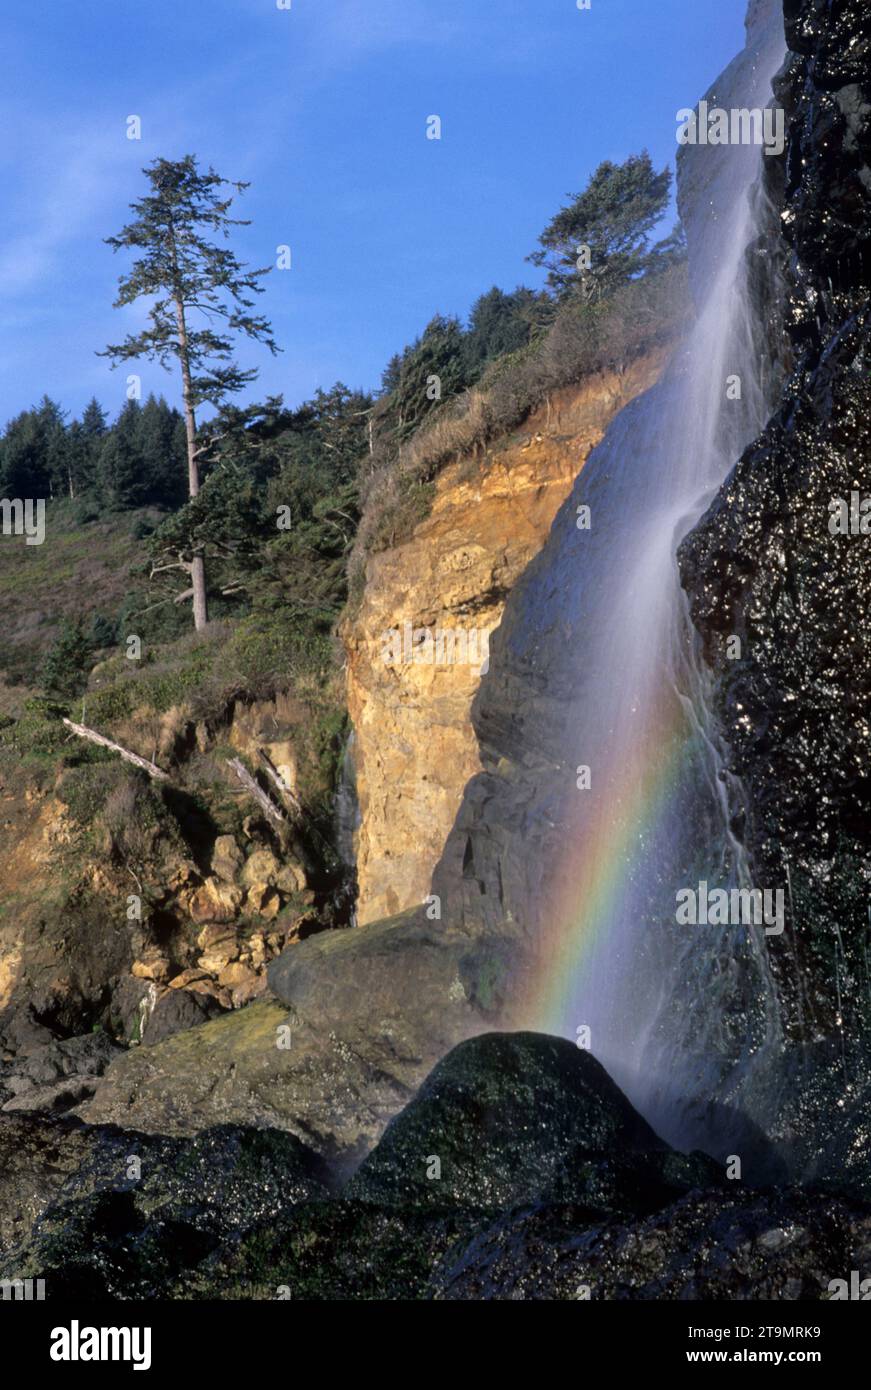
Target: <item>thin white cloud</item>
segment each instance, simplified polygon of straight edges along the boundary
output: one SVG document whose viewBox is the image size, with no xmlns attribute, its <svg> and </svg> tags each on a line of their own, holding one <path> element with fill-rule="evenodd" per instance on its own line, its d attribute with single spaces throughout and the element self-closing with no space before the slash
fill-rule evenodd
<svg viewBox="0 0 871 1390">
<path fill-rule="evenodd" d="M 315 30 L 318 38 L 331 53 L 361 54 L 367 51 L 389 48 L 398 44 L 444 44 L 458 37 L 462 27 L 458 20 L 444 15 L 432 0 L 335 0 L 335 2 L 318 9 Z"/>
<path fill-rule="evenodd" d="M 51 279 L 59 271 L 74 273 L 72 249 L 78 237 L 91 226 L 100 225 L 101 215 L 115 199 L 118 174 L 130 164 L 123 131 L 93 130 L 64 134 L 55 122 L 40 129 L 29 125 L 25 149 L 16 141 L 14 178 L 8 169 L 3 179 L 7 190 L 2 217 L 7 231 L 0 233 L 0 294 L 12 299 Z"/>
</svg>

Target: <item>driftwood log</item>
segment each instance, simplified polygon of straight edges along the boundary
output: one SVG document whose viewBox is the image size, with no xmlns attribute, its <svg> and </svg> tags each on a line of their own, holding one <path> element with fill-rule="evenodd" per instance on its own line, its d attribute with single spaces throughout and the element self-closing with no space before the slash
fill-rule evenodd
<svg viewBox="0 0 871 1390">
<path fill-rule="evenodd" d="M 265 815 L 284 830 L 288 825 L 288 819 L 284 812 L 278 807 L 260 786 L 238 758 L 226 759 L 229 766 L 238 778 L 246 792 L 251 796 L 263 811 Z"/>
<path fill-rule="evenodd" d="M 120 745 L 84 725 L 75 723 L 67 718 L 63 718 L 62 723 L 78 736 L 118 754 L 121 758 L 144 771 L 154 780 L 169 781 L 168 774 L 152 762 L 126 749 Z"/>
<path fill-rule="evenodd" d="M 303 811 L 302 805 L 291 787 L 289 787 L 267 754 L 262 748 L 258 748 L 258 755 L 263 764 L 265 773 L 273 783 L 281 796 L 289 805 L 290 811 L 294 820 L 298 820 L 302 817 Z"/>
</svg>

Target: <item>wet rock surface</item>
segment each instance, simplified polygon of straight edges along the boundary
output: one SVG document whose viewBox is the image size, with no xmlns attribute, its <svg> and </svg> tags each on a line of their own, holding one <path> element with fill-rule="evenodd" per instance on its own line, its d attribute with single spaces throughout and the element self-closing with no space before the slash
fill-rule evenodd
<svg viewBox="0 0 871 1390">
<path fill-rule="evenodd" d="M 820 1300 L 829 1297 L 829 1283 L 867 1265 L 871 1256 L 871 1214 L 832 1198 L 823 1200 L 798 1190 L 785 1194 L 752 1194 L 740 1197 L 694 1192 L 644 1221 L 587 1225 L 584 1213 L 573 1207 L 543 1206 L 513 1214 L 476 1233 L 464 1248 L 455 1246 L 433 1274 L 429 1295 L 439 1299 L 475 1299 L 744 1300 Z"/>
<path fill-rule="evenodd" d="M 871 674 L 866 610 L 871 589 L 871 536 L 861 530 L 861 506 L 871 487 L 871 323 L 868 306 L 871 277 L 871 17 L 863 0 L 787 0 L 784 9 L 791 57 L 776 86 L 788 119 L 782 226 L 789 291 L 784 335 L 794 365 L 770 424 L 742 458 L 679 555 L 682 577 L 709 663 L 715 671 L 718 716 L 747 795 L 741 831 L 752 854 L 757 882 L 782 888 L 788 897 L 787 934 L 768 946 L 784 1036 L 798 1043 L 834 1039 L 841 1054 L 842 1081 L 856 1093 L 871 1075 L 864 1037 L 871 1017 L 868 959 L 868 886 L 871 879 L 871 731 L 867 711 Z M 740 637 L 740 658 L 728 660 L 725 639 Z"/>
<path fill-rule="evenodd" d="M 458 1207 L 500 1209 L 539 1199 L 570 1200 L 608 1208 L 662 1203 L 671 1194 L 698 1183 L 719 1181 L 720 1169 L 699 1154 L 687 1159 L 670 1151 L 634 1110 L 594 1057 L 564 1040 L 530 1033 L 485 1035 L 459 1046 L 432 1072 L 412 1104 L 391 1123 L 373 1154 L 366 1160 L 348 1187 L 348 1195 L 364 1200 L 412 1208 Z"/>
<path fill-rule="evenodd" d="M 186 1139 L 37 1116 L 0 1116 L 0 1165 L 7 1176 L 0 1197 L 0 1278 L 45 1278 L 47 1298 L 75 1295 L 101 1299 L 155 1298 L 346 1299 L 825 1298 L 830 1281 L 871 1264 L 871 1206 L 827 1192 L 754 1190 L 726 1179 L 724 1170 L 703 1155 L 679 1155 L 657 1137 L 593 1058 L 560 1038 L 527 1034 L 487 1034 L 459 1046 L 440 1063 L 351 1179 L 343 1181 L 307 1143 L 276 1129 L 225 1124 Z"/>
<path fill-rule="evenodd" d="M 0 1209 L 0 1278 L 44 1278 L 49 1297 L 160 1298 L 179 1280 L 176 1296 L 183 1296 L 184 1281 L 208 1255 L 295 1204 L 317 1198 L 327 1190 L 327 1176 L 320 1160 L 294 1137 L 282 1132 L 225 1126 L 204 1132 L 189 1141 L 141 1134 L 108 1127 L 85 1127 L 68 1120 L 58 1127 L 43 1119 L 0 1127 L 0 1150 L 5 1160 L 14 1158 L 13 1181 L 4 1183 Z M 16 1239 L 30 1216 L 36 1220 L 23 1242 Z M 63 1170 L 53 1167 L 62 1154 Z M 18 1203 L 23 1216 L 14 1216 Z"/>
<path fill-rule="evenodd" d="M 94 1096 L 75 1110 L 88 1123 L 117 1123 L 156 1133 L 191 1134 L 215 1124 L 261 1125 L 290 1130 L 319 1151 L 348 1165 L 359 1160 L 378 1140 L 389 1120 L 409 1101 L 436 1062 L 459 1041 L 494 1025 L 504 1004 L 503 991 L 510 960 L 510 940 L 485 941 L 430 920 L 419 911 L 361 929 L 319 934 L 290 948 L 268 967 L 273 997 L 117 1057 L 102 1078 Z"/>
</svg>

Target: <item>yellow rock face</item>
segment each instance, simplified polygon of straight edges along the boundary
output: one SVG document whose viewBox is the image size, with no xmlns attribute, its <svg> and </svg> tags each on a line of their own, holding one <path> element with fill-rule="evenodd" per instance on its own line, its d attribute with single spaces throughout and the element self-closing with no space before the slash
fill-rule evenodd
<svg viewBox="0 0 871 1390">
<path fill-rule="evenodd" d="M 357 838 L 360 924 L 376 921 L 422 902 L 428 894 L 431 875 L 454 819 L 466 782 L 481 768 L 470 714 L 491 632 L 498 626 L 509 590 L 543 544 L 555 515 L 581 467 L 617 412 L 658 379 L 666 354 L 657 354 L 634 364 L 625 374 L 593 378 L 577 388 L 553 394 L 550 406 L 531 417 L 517 434 L 478 459 L 463 458 L 440 473 L 432 511 L 407 542 L 370 558 L 362 607 L 342 633 L 347 654 L 348 705 L 355 732 L 354 758 L 361 817 Z"/>
</svg>

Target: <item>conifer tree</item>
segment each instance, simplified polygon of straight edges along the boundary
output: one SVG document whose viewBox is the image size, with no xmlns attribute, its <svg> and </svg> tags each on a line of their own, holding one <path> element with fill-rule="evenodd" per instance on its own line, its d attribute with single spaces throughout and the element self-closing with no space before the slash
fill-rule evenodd
<svg viewBox="0 0 871 1390">
<path fill-rule="evenodd" d="M 114 426 L 104 437 L 100 454 L 99 467 L 100 490 L 106 502 L 115 507 L 128 507 L 140 505 L 146 500 L 140 443 L 140 425 L 142 409 L 137 400 L 131 399 L 125 403 Z"/>
<path fill-rule="evenodd" d="M 96 491 L 99 483 L 99 464 L 102 446 L 108 429 L 105 411 L 94 396 L 85 408 L 80 421 L 74 420 L 69 429 L 69 446 L 72 459 L 71 465 L 76 485 L 77 494 Z"/>
<path fill-rule="evenodd" d="M 231 227 L 248 224 L 229 215 L 234 196 L 223 196 L 223 188 L 242 192 L 248 184 L 226 180 L 212 170 L 201 172 L 193 155 L 175 161 L 159 158 L 144 170 L 150 190 L 130 207 L 136 217 L 107 242 L 115 250 L 130 248 L 142 252 L 129 273 L 121 278 L 115 307 L 125 306 L 144 296 L 150 298 L 149 327 L 104 351 L 114 364 L 144 356 L 167 367 L 174 359 L 180 368 L 190 497 L 195 499 L 201 487 L 196 431 L 196 411 L 203 403 L 219 407 L 229 395 L 240 391 L 256 377 L 256 370 L 242 370 L 233 359 L 233 339 L 238 333 L 262 342 L 274 353 L 278 351 L 267 319 L 251 313 L 266 269 L 248 270 L 229 249 L 208 238 L 217 235 L 228 238 Z M 174 565 L 189 572 L 195 625 L 200 630 L 208 622 L 203 544 L 199 543 L 179 553 Z"/>
<path fill-rule="evenodd" d="M 185 436 L 180 415 L 163 398 L 157 399 L 151 394 L 142 408 L 139 419 L 138 441 L 144 485 L 143 500 L 164 507 L 176 508 L 183 503 L 186 491 L 183 475 L 185 456 Z"/>
<path fill-rule="evenodd" d="M 66 414 L 58 403 L 45 394 L 35 412 L 38 429 L 42 437 L 46 472 L 50 482 L 50 492 L 52 496 L 67 494 L 72 499 L 76 496 L 75 481 L 72 469 L 72 459 L 68 444 L 66 428 Z"/>
<path fill-rule="evenodd" d="M 597 167 L 586 188 L 557 213 L 539 237 L 540 247 L 526 259 L 547 269 L 547 284 L 557 299 L 578 295 L 589 303 L 606 297 L 623 283 L 656 267 L 658 258 L 668 256 L 674 247 L 671 238 L 650 247 L 650 236 L 667 209 L 672 173 L 667 167 L 657 173 L 646 150 L 618 165 L 606 160 Z"/>
<path fill-rule="evenodd" d="M 23 498 L 49 498 L 52 494 L 52 482 L 46 445 L 46 432 L 37 408 L 22 413 L 9 422 L 0 447 L 0 484 L 6 496 Z"/>
<path fill-rule="evenodd" d="M 89 438 L 100 438 L 106 433 L 107 427 L 106 413 L 95 397 L 92 397 L 85 409 L 82 416 L 81 425 L 83 434 Z"/>
</svg>

